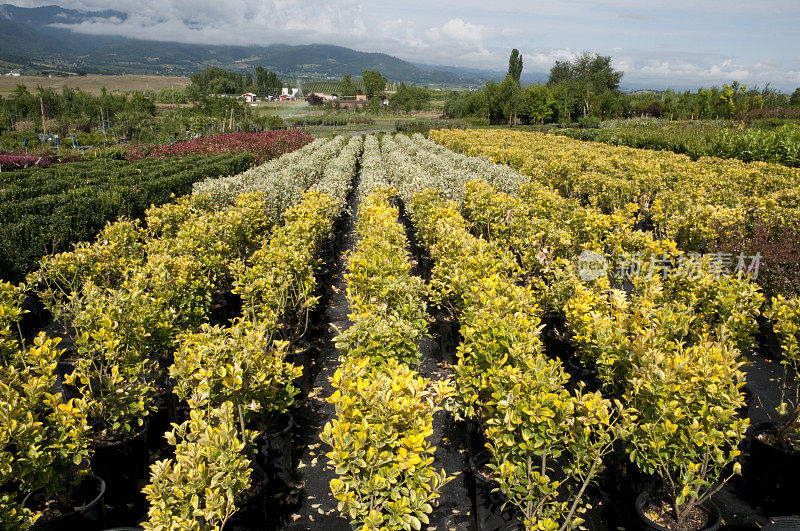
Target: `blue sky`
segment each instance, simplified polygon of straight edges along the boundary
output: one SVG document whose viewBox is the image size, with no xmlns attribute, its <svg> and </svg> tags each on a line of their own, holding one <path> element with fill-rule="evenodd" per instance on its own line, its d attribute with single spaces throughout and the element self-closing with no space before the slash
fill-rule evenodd
<svg viewBox="0 0 800 531">
<path fill-rule="evenodd" d="M 585 50 L 613 56 L 615 66 L 625 72 L 621 85 L 680 88 L 719 84 L 733 80 L 762 86 L 767 82 L 787 92 L 800 85 L 800 0 L 725 1 L 719 0 L 626 1 L 557 0 L 525 2 L 488 1 L 356 0 L 327 1 L 303 0 L 87 0 L 62 1 L 11 0 L 19 6 L 58 4 L 66 8 L 122 10 L 130 14 L 126 21 L 97 20 L 73 29 L 93 33 L 123 34 L 131 37 L 222 44 L 320 43 L 337 44 L 361 50 L 382 52 L 420 63 L 504 70 L 511 47 L 520 48 L 526 72 L 547 72 L 555 59 L 570 59 Z"/>
</svg>

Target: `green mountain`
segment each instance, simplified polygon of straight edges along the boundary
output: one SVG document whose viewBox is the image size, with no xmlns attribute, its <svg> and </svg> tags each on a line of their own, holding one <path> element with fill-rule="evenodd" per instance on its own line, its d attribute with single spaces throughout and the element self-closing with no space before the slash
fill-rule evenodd
<svg viewBox="0 0 800 531">
<path fill-rule="evenodd" d="M 235 71 L 251 70 L 260 65 L 283 76 L 303 79 L 338 78 L 346 74 L 359 75 L 365 70 L 379 70 L 389 81 L 423 84 L 462 85 L 479 85 L 485 77 L 455 70 L 445 71 L 413 64 L 387 54 L 361 52 L 339 46 L 320 44 L 300 45 L 238 46 L 190 44 L 132 39 L 115 36 L 101 36 L 84 34 L 50 26 L 55 23 L 75 24 L 87 20 L 113 17 L 124 19 L 126 14 L 114 11 L 81 11 L 52 6 L 25 8 L 5 4 L 0 6 L 0 61 L 49 70 L 110 74 L 123 73 L 186 75 L 213 66 Z"/>
</svg>

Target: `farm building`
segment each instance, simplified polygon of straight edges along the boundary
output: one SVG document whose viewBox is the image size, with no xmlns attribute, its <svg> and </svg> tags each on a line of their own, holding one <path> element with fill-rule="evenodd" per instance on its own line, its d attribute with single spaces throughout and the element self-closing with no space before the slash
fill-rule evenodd
<svg viewBox="0 0 800 531">
<path fill-rule="evenodd" d="M 251 103 L 255 101 L 256 95 L 257 94 L 251 93 L 246 93 L 242 95 L 242 97 L 245 102 Z"/>
</svg>

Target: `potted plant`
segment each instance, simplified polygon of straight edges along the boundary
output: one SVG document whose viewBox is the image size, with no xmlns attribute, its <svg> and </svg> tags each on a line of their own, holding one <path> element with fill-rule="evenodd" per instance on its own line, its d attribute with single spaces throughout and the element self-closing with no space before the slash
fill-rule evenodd
<svg viewBox="0 0 800 531">
<path fill-rule="evenodd" d="M 265 323 L 237 319 L 231 327 L 202 325 L 199 332 L 186 334 L 179 338 L 179 347 L 169 374 L 176 380 L 175 394 L 186 401 L 196 392 L 214 408 L 225 402 L 232 403 L 243 443 L 247 429 L 251 428 L 257 431 L 255 460 L 271 480 L 278 479 L 285 483 L 291 470 L 291 418 L 287 409 L 293 404 L 297 390 L 292 383 L 301 373 L 302 369 L 284 361 L 289 344 L 284 341 L 273 341 L 275 328 Z M 281 442 L 275 441 L 277 435 Z"/>
<path fill-rule="evenodd" d="M 442 382 L 432 389 L 428 381 L 404 364 L 393 360 L 377 363 L 369 358 L 351 357 L 346 360 L 334 375 L 332 383 L 336 390 L 329 400 L 336 408 L 337 417 L 326 425 L 320 438 L 333 449 L 327 454 L 339 477 L 331 481 L 331 491 L 339 503 L 339 512 L 361 529 L 374 529 L 386 527 L 393 529 L 418 529 L 429 522 L 428 516 L 441 488 L 449 479 L 432 467 L 434 448 L 425 440 L 433 431 L 433 414 L 440 409 L 439 405 L 450 393 L 450 388 Z"/>
<path fill-rule="evenodd" d="M 87 281 L 81 298 L 72 298 L 78 309 L 74 312 L 75 342 L 78 357 L 73 371 L 64 378 L 66 384 L 77 388 L 87 405 L 92 432 L 94 454 L 92 460 L 93 470 L 104 478 L 108 485 L 108 498 L 111 503 L 127 502 L 131 496 L 137 495 L 146 478 L 148 467 L 147 419 L 154 406 L 154 391 L 159 365 L 147 355 L 162 347 L 172 334 L 169 310 L 156 298 L 130 284 L 125 285 L 118 290 L 104 289 Z M 121 459 L 127 462 L 125 467 L 117 466 Z"/>
<path fill-rule="evenodd" d="M 210 407 L 209 401 L 198 396 L 191 400 L 191 418 L 167 433 L 168 442 L 175 447 L 175 457 L 157 462 L 151 466 L 151 481 L 143 490 L 149 502 L 148 519 L 144 524 L 144 529 L 150 531 L 176 528 L 201 531 L 208 529 L 221 529 L 237 509 L 236 503 L 251 485 L 251 476 L 250 464 L 244 453 L 248 437 L 246 433 L 240 432 L 235 406 L 230 402 L 224 402 L 217 407 Z"/>
<path fill-rule="evenodd" d="M 41 334 L 34 340 L 34 344 L 18 355 L 12 364 L 4 364 L 0 371 L 0 438 L 3 450 L 0 454 L 0 484 L 4 493 L 0 497 L 0 521 L 6 529 L 23 529 L 33 524 L 35 528 L 45 528 L 54 522 L 93 525 L 100 525 L 103 517 L 102 497 L 105 489 L 103 481 L 95 476 L 87 476 L 85 469 L 77 468 L 89 455 L 89 438 L 85 407 L 82 402 L 73 399 L 65 402 L 60 394 L 51 394 L 55 382 L 54 369 L 60 352 L 56 347 L 58 341 L 47 339 Z M 20 506 L 19 499 L 22 492 L 29 492 Z"/>
<path fill-rule="evenodd" d="M 623 401 L 630 408 L 631 424 L 627 447 L 631 459 L 641 471 L 659 476 L 662 489 L 658 492 L 644 492 L 637 501 L 637 507 L 644 524 L 650 528 L 710 529 L 714 527 L 719 516 L 710 499 L 733 475 L 725 476 L 732 462 L 734 474 L 742 471 L 737 459 L 740 453 L 739 446 L 748 425 L 748 420 L 739 418 L 736 412 L 744 400 L 738 389 L 744 380 L 738 351 L 724 337 L 718 342 L 705 337 L 690 347 L 679 343 L 660 350 L 633 345 L 633 363 Z"/>
<path fill-rule="evenodd" d="M 581 501 L 587 488 L 602 470 L 604 456 L 610 452 L 613 442 L 625 434 L 623 424 L 618 420 L 620 404 L 615 407 L 598 393 L 585 393 L 579 388 L 573 396 L 564 388 L 567 378 L 559 363 L 542 356 L 533 356 L 520 366 L 505 366 L 492 378 L 495 404 L 491 417 L 486 420 L 488 444 L 492 457 L 488 465 L 501 490 L 520 511 L 520 519 L 526 529 L 562 531 L 575 528 L 583 522 L 580 515 L 586 510 Z"/>
<path fill-rule="evenodd" d="M 103 481 L 96 477 L 88 475 L 79 467 L 89 455 L 88 425 L 85 405 L 79 400 L 65 400 L 61 394 L 52 393 L 56 378 L 54 371 L 61 352 L 58 339 L 48 339 L 42 333 L 36 337 L 31 345 L 24 344 L 19 325 L 23 312 L 21 306 L 27 289 L 24 285 L 14 286 L 9 283 L 0 283 L 0 525 L 5 529 L 26 529 L 38 520 L 40 528 L 47 521 L 91 525 L 90 520 L 94 519 L 97 526 L 102 518 Z M 29 493 L 21 504 L 22 495 L 25 491 Z"/>
<path fill-rule="evenodd" d="M 450 388 L 442 382 L 435 387 L 403 363 L 391 360 L 378 363 L 366 357 L 349 357 L 333 376 L 332 384 L 337 389 L 329 400 L 335 406 L 337 417 L 326 425 L 320 438 L 333 449 L 327 454 L 339 477 L 331 481 L 331 491 L 337 500 L 340 513 L 361 529 L 375 529 L 382 528 L 416 530 L 429 523 L 429 514 L 442 486 L 448 481 L 443 470 L 438 473 L 432 466 L 434 449 L 426 439 L 432 432 L 433 414 L 440 409 L 438 404 L 450 394 Z"/>
<path fill-rule="evenodd" d="M 493 397 L 492 375 L 507 365 L 520 365 L 526 358 L 539 356 L 542 352 L 540 337 L 541 326 L 535 314 L 535 300 L 529 288 L 517 286 L 501 276 L 495 274 L 476 281 L 472 289 L 472 303 L 464 306 L 463 321 L 468 324 L 463 327 L 463 340 L 458 349 L 458 360 L 455 370 L 457 385 L 454 395 L 453 411 L 457 418 L 483 420 L 494 415 L 491 411 L 495 404 Z"/>
<path fill-rule="evenodd" d="M 145 243 L 147 231 L 139 226 L 139 222 L 124 219 L 113 223 L 108 223 L 93 242 L 79 242 L 72 251 L 45 256 L 40 262 L 40 268 L 35 272 L 30 274 L 28 282 L 33 286 L 38 287 L 38 294 L 44 304 L 57 320 L 63 317 L 69 319 L 71 315 L 64 315 L 67 302 L 74 294 L 80 293 L 85 281 L 91 281 L 97 285 L 109 288 L 118 288 L 123 283 L 127 270 L 143 265 L 145 258 Z"/>
<path fill-rule="evenodd" d="M 750 491 L 773 511 L 782 513 L 795 510 L 796 497 L 791 495 L 792 490 L 797 488 L 800 475 L 800 386 L 797 381 L 800 364 L 800 299 L 786 299 L 780 295 L 773 298 L 770 308 L 765 311 L 765 316 L 770 319 L 781 347 L 783 372 L 781 384 L 781 397 L 776 411 L 777 420 L 754 426 L 751 453 Z"/>
</svg>

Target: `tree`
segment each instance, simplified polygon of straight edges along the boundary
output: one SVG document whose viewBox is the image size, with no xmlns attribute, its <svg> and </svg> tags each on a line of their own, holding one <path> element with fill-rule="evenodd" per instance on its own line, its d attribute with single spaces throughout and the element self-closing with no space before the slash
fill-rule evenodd
<svg viewBox="0 0 800 531">
<path fill-rule="evenodd" d="M 557 103 L 551 91 L 545 86 L 541 84 L 536 85 L 525 88 L 522 96 L 520 106 L 520 113 L 528 117 L 532 123 L 538 123 L 542 124 L 552 119 L 557 114 Z"/>
<path fill-rule="evenodd" d="M 503 81 L 498 87 L 497 92 L 497 96 L 500 100 L 499 105 L 502 110 L 502 114 L 504 121 L 507 117 L 509 127 L 513 125 L 515 121 L 522 94 L 522 90 L 520 85 L 511 75 L 507 75 Z"/>
<path fill-rule="evenodd" d="M 305 98 L 309 105 L 314 106 L 324 105 L 324 101 L 322 97 L 317 95 L 317 94 L 312 93 Z"/>
<path fill-rule="evenodd" d="M 236 93 L 239 84 L 239 80 L 236 74 L 217 67 L 211 67 L 200 72 L 193 74 L 190 78 L 193 84 L 197 85 L 203 94 L 207 94 L 211 93 L 218 94 L 224 93 L 231 94 Z"/>
<path fill-rule="evenodd" d="M 799 87 L 795 89 L 795 90 L 792 94 L 789 99 L 789 104 L 792 108 L 799 109 L 800 109 L 800 87 Z"/>
<path fill-rule="evenodd" d="M 391 96 L 390 101 L 392 108 L 408 112 L 415 110 L 421 110 L 426 109 L 431 98 L 431 94 L 427 89 L 418 87 L 411 86 L 401 83 L 397 89 L 396 93 Z"/>
<path fill-rule="evenodd" d="M 507 75 L 513 77 L 511 78 L 519 84 L 523 66 L 522 56 L 516 48 L 512 50 L 510 55 L 509 62 L 508 71 Z"/>
<path fill-rule="evenodd" d="M 351 79 L 351 75 L 344 75 L 339 88 L 339 95 L 343 98 L 350 98 L 354 97 L 357 93 L 357 89 Z"/>
<path fill-rule="evenodd" d="M 362 71 L 362 80 L 367 98 L 372 99 L 375 95 L 384 91 L 386 86 L 386 79 L 378 71 L 368 70 Z"/>
<path fill-rule="evenodd" d="M 283 84 L 275 72 L 269 72 L 266 74 L 265 87 L 265 92 L 267 96 L 278 97 L 281 93 Z"/>
<path fill-rule="evenodd" d="M 547 83 L 548 87 L 562 86 L 573 96 L 580 99 L 582 103 L 582 111 L 584 118 L 591 113 L 596 102 L 603 93 L 610 91 L 619 94 L 619 83 L 623 73 L 612 69 L 610 56 L 601 56 L 595 53 L 585 52 L 572 62 L 566 61 L 557 61 L 551 69 L 550 76 Z"/>
<path fill-rule="evenodd" d="M 744 109 L 746 104 L 744 96 L 745 96 L 746 85 L 740 85 L 737 81 L 733 81 L 730 85 L 724 84 L 718 95 L 718 99 L 719 109 L 722 115 L 728 118 L 732 117 L 738 112 Z"/>
</svg>

